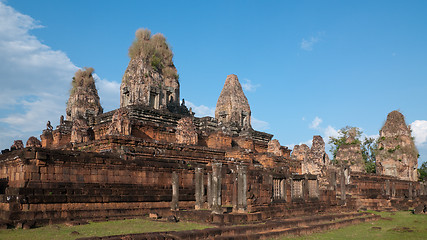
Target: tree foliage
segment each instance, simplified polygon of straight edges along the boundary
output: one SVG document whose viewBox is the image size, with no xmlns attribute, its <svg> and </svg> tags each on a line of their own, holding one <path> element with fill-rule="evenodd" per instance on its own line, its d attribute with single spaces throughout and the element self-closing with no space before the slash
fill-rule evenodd
<svg viewBox="0 0 427 240">
<path fill-rule="evenodd" d="M 362 156 L 365 162 L 365 166 L 366 172 L 371 173 L 375 173 L 375 163 L 376 159 L 375 157 L 377 146 L 377 141 L 373 138 L 369 138 L 365 137 L 364 141 L 361 141 L 361 137 L 363 132 L 357 127 L 346 126 L 338 131 L 338 137 L 330 137 L 329 142 L 331 146 L 330 152 L 331 152 L 333 156 L 332 163 L 337 163 L 336 156 L 339 148 L 343 145 L 347 145 L 356 144 L 360 145 L 360 149 L 362 153 Z"/>
<path fill-rule="evenodd" d="M 425 162 L 419 167 L 418 171 L 419 175 L 419 181 L 427 180 L 427 162 Z"/>
</svg>

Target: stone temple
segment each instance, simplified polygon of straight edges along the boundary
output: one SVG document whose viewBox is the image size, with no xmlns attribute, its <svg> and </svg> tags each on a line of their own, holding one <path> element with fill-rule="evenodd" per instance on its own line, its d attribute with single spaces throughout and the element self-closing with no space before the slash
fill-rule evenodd
<svg viewBox="0 0 427 240">
<path fill-rule="evenodd" d="M 131 59 L 123 77 L 120 89 L 120 108 L 109 112 L 103 112 L 92 75 L 93 69 L 87 68 L 76 72 L 66 109 L 66 119 L 62 117 L 59 125 L 54 128 L 48 123 L 39 140 L 32 136 L 24 146 L 22 141 L 16 141 L 10 150 L 4 150 L 0 156 L 0 223 L 9 225 L 30 224 L 38 225 L 83 219 L 88 220 L 105 220 L 143 216 L 153 212 L 166 217 L 172 215 L 178 218 L 219 224 L 254 223 L 319 213 L 340 213 L 363 209 L 387 210 L 413 207 L 426 199 L 427 185 L 423 182 L 416 182 L 417 153 L 402 115 L 395 112 L 390 113 L 382 130 L 377 174 L 367 174 L 360 166 L 359 153 L 349 146 L 340 164 L 332 164 L 325 151 L 325 143 L 321 136 L 314 136 L 311 149 L 307 145 L 295 146 L 293 152 L 268 133 L 254 130 L 251 125 L 251 108 L 236 75 L 227 76 L 216 106 L 215 117 L 195 117 L 180 100 L 179 76 L 172 60 L 172 53 L 162 34 L 153 35 L 147 30 L 137 30 L 135 42 L 128 51 Z M 219 231 L 193 232 L 187 239 L 201 239 L 226 234 Z"/>
</svg>

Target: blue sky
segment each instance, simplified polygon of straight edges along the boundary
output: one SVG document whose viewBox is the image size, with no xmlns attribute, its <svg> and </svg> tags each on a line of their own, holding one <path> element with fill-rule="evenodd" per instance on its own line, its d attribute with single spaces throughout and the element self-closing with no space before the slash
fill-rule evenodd
<svg viewBox="0 0 427 240">
<path fill-rule="evenodd" d="M 420 163 L 427 160 L 427 13 L 427 1 L 200 1 L 129 1 L 0 1 L 0 78 L 2 91 L 0 97 L 0 149 L 9 148 L 14 138 L 26 141 L 30 135 L 39 136 L 47 121 L 57 124 L 61 114 L 65 115 L 65 105 L 73 73 L 80 67 L 93 67 L 98 77 L 97 84 L 104 109 L 108 111 L 119 107 L 119 84 L 129 61 L 127 51 L 134 38 L 134 32 L 139 28 L 149 28 L 153 33 L 162 32 L 173 48 L 175 64 L 180 75 L 181 95 L 199 116 L 212 115 L 227 74 L 237 74 L 251 106 L 254 128 L 274 134 L 281 144 L 292 148 L 294 144 L 309 143 L 313 135 L 322 135 L 326 140 L 330 136 L 336 136 L 337 130 L 347 125 L 360 127 L 368 137 L 377 135 L 389 112 L 398 109 L 406 116 L 407 124 L 411 124 L 417 147 L 421 154 Z"/>
</svg>

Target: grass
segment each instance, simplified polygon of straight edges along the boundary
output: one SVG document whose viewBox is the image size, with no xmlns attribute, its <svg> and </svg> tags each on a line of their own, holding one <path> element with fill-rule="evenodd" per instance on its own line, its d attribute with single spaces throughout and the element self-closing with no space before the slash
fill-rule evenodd
<svg viewBox="0 0 427 240">
<path fill-rule="evenodd" d="M 60 239 L 64 240 L 68 240 L 85 237 L 96 236 L 105 236 L 148 232 L 171 231 L 177 231 L 208 228 L 213 226 L 205 224 L 200 224 L 191 222 L 181 221 L 177 223 L 173 223 L 160 221 L 156 221 L 144 219 L 129 219 L 127 220 L 122 220 L 102 222 L 90 222 L 89 224 L 76 226 L 67 226 L 63 224 L 51 225 L 43 227 L 26 230 L 20 229 L 14 229 L 0 230 L 0 239 L 17 240 L 27 239 L 36 240 Z M 79 234 L 72 234 L 75 230 Z"/>
<path fill-rule="evenodd" d="M 291 239 L 305 239 L 310 240 L 333 239 L 361 239 L 365 240 L 370 239 L 398 240 L 421 239 L 427 239 L 427 215 L 415 215 L 408 211 L 391 213 L 392 212 L 372 212 L 381 215 L 382 219 L 377 221 L 369 222 L 346 227 L 321 233 L 297 237 L 289 237 L 275 238 L 280 240 Z"/>
</svg>

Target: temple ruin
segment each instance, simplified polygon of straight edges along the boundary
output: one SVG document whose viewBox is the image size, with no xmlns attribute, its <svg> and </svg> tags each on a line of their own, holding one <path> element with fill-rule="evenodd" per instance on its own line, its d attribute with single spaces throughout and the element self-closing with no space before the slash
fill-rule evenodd
<svg viewBox="0 0 427 240">
<path fill-rule="evenodd" d="M 399 111 L 393 111 L 388 114 L 386 122 L 379 132 L 380 136 L 378 142 L 378 149 L 376 165 L 377 172 L 383 175 L 393 176 L 405 180 L 416 181 L 418 177 L 417 173 L 418 161 L 418 152 L 415 146 L 411 133 L 410 127 L 406 125 L 404 117 Z"/>
<path fill-rule="evenodd" d="M 304 144 L 295 146 L 293 152 L 273 138 L 272 134 L 254 130 L 251 125 L 251 109 L 236 75 L 228 75 L 218 99 L 214 117 L 195 117 L 180 100 L 179 78 L 172 60 L 172 53 L 162 34 L 151 35 L 150 30 L 137 30 L 135 42 L 129 50 L 130 60 L 120 87 L 120 108 L 109 112 L 103 112 L 92 76 L 93 69 L 78 70 L 73 80 L 65 118 L 61 116 L 59 125 L 55 128 L 48 123 L 39 140 L 33 137 L 28 140 L 25 149 L 22 142 L 17 142 L 0 156 L 0 219 L 10 225 L 33 221 L 39 225 L 80 219 L 102 220 L 143 216 L 153 211 L 162 216 L 172 215 L 184 219 L 222 224 L 250 223 L 318 213 L 350 211 L 361 209 L 389 210 L 394 209 L 407 209 L 426 199 L 427 184 L 416 182 L 417 153 L 402 114 L 395 112 L 390 113 L 384 126 L 380 132 L 380 150 L 376 175 L 364 173 L 361 169 L 359 151 L 354 151 L 351 138 L 347 148 L 340 149 L 338 160 L 350 164 L 332 165 L 325 151 L 325 142 L 321 136 L 314 136 L 311 148 Z"/>
</svg>

